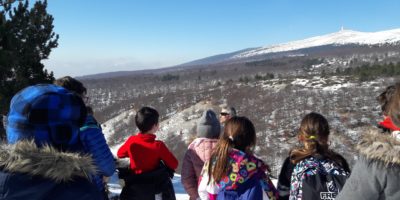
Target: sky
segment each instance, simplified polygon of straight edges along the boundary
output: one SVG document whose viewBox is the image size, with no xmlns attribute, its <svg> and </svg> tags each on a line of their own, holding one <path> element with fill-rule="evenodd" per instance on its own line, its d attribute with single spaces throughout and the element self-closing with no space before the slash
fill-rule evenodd
<svg viewBox="0 0 400 200">
<path fill-rule="evenodd" d="M 116 1 L 94 0 L 48 0 L 48 11 L 54 18 L 54 32 L 60 35 L 58 47 L 52 50 L 49 59 L 44 61 L 46 69 L 54 72 L 56 78 L 68 75 L 73 76 L 78 76 L 116 71 L 127 71 L 168 67 L 219 54 L 232 52 L 247 48 L 265 46 L 292 41 L 339 31 L 342 26 L 347 29 L 365 32 L 373 32 L 400 28 L 400 0 L 239 0 L 124 0 Z"/>
</svg>

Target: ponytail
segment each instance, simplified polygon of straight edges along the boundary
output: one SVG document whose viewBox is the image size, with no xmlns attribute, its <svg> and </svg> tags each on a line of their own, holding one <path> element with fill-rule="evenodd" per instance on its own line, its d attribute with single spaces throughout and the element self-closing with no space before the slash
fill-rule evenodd
<svg viewBox="0 0 400 200">
<path fill-rule="evenodd" d="M 224 175 L 226 175 L 228 167 L 228 157 L 229 151 L 232 146 L 232 142 L 230 139 L 226 140 L 225 140 L 221 138 L 218 143 L 212 155 L 211 154 L 210 162 L 208 166 L 208 176 L 213 178 L 216 182 L 219 182 Z M 211 179 L 210 178 L 208 183 L 209 183 Z"/>
<path fill-rule="evenodd" d="M 304 146 L 303 148 L 293 149 L 290 154 L 290 159 L 293 164 L 296 164 L 302 160 L 308 157 L 319 154 L 319 155 L 326 156 L 329 154 L 328 145 L 324 142 L 319 141 L 317 137 L 315 136 L 311 136 L 304 140 Z"/>
<path fill-rule="evenodd" d="M 232 148 L 248 153 L 251 147 L 255 145 L 256 139 L 256 135 L 254 126 L 248 118 L 235 116 L 228 120 L 226 124 L 224 129 L 224 133 L 221 135 L 217 145 L 211 156 L 208 167 L 208 176 L 213 178 L 215 182 L 219 182 L 227 174 L 229 167 L 229 153 Z M 208 182 L 210 184 L 210 178 Z"/>
<path fill-rule="evenodd" d="M 294 164 L 296 164 L 305 158 L 319 154 L 326 157 L 329 153 L 328 148 L 328 143 L 327 145 L 329 134 L 330 134 L 329 125 L 325 117 L 318 113 L 311 112 L 302 119 L 299 131 L 299 139 L 303 144 L 303 148 L 294 149 L 290 154 L 291 162 Z"/>
</svg>

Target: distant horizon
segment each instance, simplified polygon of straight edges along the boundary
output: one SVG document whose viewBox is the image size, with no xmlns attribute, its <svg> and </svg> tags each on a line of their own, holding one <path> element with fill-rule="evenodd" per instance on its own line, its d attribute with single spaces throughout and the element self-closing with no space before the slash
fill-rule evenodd
<svg viewBox="0 0 400 200">
<path fill-rule="evenodd" d="M 220 55 L 234 53 L 232 52 L 226 52 L 220 54 L 207 56 L 207 57 L 196 59 L 188 62 L 177 64 L 177 65 L 154 68 L 138 69 L 128 70 L 112 71 L 108 71 L 99 73 L 82 75 L 78 75 L 77 77 L 83 77 L 98 76 L 104 74 L 111 74 L 115 73 L 115 74 L 119 73 L 130 72 L 138 72 L 145 71 L 160 70 L 169 68 L 178 67 L 182 65 L 185 66 L 185 64 L 189 63 L 188 67 L 189 65 L 190 67 L 190 63 L 207 58 Z M 355 30 L 347 29 L 343 27 L 341 27 L 339 31 L 325 34 L 324 35 L 312 36 L 308 38 L 304 38 L 299 40 L 285 42 L 277 44 L 273 44 L 264 46 L 255 47 L 251 47 L 239 50 L 234 52 L 242 51 L 248 49 L 266 48 L 271 47 L 278 45 L 282 45 L 293 42 L 297 42 L 303 40 L 307 40 L 314 37 L 318 37 L 325 36 L 330 34 L 339 33 L 343 31 L 351 31 L 363 33 L 376 33 L 385 32 L 389 31 L 400 30 L 400 28 L 398 28 L 386 30 L 371 32 L 363 32 Z M 308 48 L 310 47 L 305 47 Z M 283 52 L 285 51 L 280 51 Z"/>
<path fill-rule="evenodd" d="M 289 42 L 339 31 L 343 27 L 347 30 L 353 30 L 363 32 L 375 32 L 400 28 L 400 11 L 400 2 L 393 0 L 384 1 L 366 0 L 323 2 L 312 0 L 305 2 L 300 2 L 292 0 L 283 0 L 278 2 L 255 0 L 250 3 L 246 2 L 222 0 L 217 2 L 209 0 L 198 2 L 179 0 L 165 2 L 161 1 L 132 1 L 120 3 L 112 3 L 101 0 L 91 0 L 83 1 L 72 0 L 68 1 L 48 1 L 48 11 L 54 18 L 54 32 L 60 35 L 59 46 L 52 51 L 48 60 L 43 61 L 47 70 L 53 71 L 56 77 L 67 76 L 80 76 L 119 71 L 131 71 L 166 68 L 174 66 L 215 55 L 228 53 L 248 48 L 261 47 Z"/>
</svg>

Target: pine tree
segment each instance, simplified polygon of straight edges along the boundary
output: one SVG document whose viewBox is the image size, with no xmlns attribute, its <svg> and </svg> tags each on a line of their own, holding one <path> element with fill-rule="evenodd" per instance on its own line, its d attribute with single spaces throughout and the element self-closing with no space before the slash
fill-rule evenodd
<svg viewBox="0 0 400 200">
<path fill-rule="evenodd" d="M 53 17 L 46 12 L 47 4 L 47 0 L 41 1 L 36 1 L 34 5 L 30 9 L 28 0 L 15 2 L 15 0 L 0 0 L 0 114 L 7 114 L 11 98 L 18 91 L 27 86 L 39 83 L 51 83 L 54 79 L 53 73 L 47 71 L 41 61 L 47 59 L 52 49 L 58 46 L 58 35 L 53 32 Z"/>
</svg>

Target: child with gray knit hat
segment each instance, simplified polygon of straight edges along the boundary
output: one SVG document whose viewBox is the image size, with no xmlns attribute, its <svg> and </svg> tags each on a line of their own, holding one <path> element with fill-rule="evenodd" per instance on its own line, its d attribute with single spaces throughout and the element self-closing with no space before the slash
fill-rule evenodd
<svg viewBox="0 0 400 200">
<path fill-rule="evenodd" d="M 183 160 L 181 176 L 181 181 L 186 191 L 190 197 L 190 200 L 195 200 L 200 197 L 197 191 L 198 179 L 200 174 L 205 161 L 206 161 L 210 158 L 212 151 L 217 144 L 221 129 L 219 121 L 215 113 L 210 109 L 203 111 L 203 114 L 197 123 L 197 137 L 189 146 L 186 152 Z"/>
</svg>

